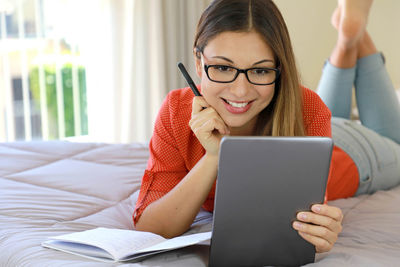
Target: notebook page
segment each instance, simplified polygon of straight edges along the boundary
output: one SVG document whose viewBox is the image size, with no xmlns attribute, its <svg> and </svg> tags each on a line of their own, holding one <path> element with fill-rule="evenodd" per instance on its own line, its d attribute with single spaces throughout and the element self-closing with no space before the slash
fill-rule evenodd
<svg viewBox="0 0 400 267">
<path fill-rule="evenodd" d="M 147 247 L 152 246 L 166 240 L 166 239 L 153 233 L 130 230 L 115 229 L 101 228 L 97 228 L 90 230 L 50 238 L 52 239 L 85 244 L 95 246 L 104 249 L 109 253 L 117 260 L 128 255 L 133 254 L 137 251 Z"/>
<path fill-rule="evenodd" d="M 211 232 L 212 234 L 211 230 L 210 232 L 199 233 L 195 234 L 180 236 L 171 239 L 167 239 L 167 240 L 161 243 L 153 245 L 153 246 L 141 249 L 142 250 L 137 251 L 137 253 L 141 253 L 150 251 L 163 250 L 167 250 L 171 249 L 184 247 L 196 244 L 203 243 L 207 243 L 204 241 L 207 241 L 211 239 Z"/>
</svg>

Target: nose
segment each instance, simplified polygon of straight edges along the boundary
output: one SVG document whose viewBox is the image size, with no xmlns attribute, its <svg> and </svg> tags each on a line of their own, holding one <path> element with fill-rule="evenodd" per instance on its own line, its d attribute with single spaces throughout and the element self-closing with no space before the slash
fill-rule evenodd
<svg viewBox="0 0 400 267">
<path fill-rule="evenodd" d="M 245 73 L 239 73 L 239 74 L 236 79 L 232 82 L 230 89 L 231 93 L 232 93 L 239 98 L 242 97 L 246 96 L 252 85 L 247 79 Z"/>
</svg>

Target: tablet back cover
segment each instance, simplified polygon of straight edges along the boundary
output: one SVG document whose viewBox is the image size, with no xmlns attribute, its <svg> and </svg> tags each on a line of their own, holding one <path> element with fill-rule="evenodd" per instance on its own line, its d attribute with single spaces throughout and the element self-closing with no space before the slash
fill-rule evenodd
<svg viewBox="0 0 400 267">
<path fill-rule="evenodd" d="M 267 265 L 290 266 L 297 266 L 314 262 L 315 252 L 315 247 L 306 241 L 291 227 L 298 211 L 309 210 L 312 203 L 323 203 L 329 171 L 332 148 L 333 144 L 331 138 L 307 137 L 225 137 L 221 143 L 220 155 L 213 221 L 213 229 L 209 259 L 209 266 L 263 266 Z"/>
</svg>

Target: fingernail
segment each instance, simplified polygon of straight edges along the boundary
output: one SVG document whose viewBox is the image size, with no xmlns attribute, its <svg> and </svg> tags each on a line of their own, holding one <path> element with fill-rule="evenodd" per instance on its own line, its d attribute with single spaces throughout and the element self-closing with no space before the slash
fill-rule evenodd
<svg viewBox="0 0 400 267">
<path fill-rule="evenodd" d="M 303 219 L 303 220 L 307 219 L 307 215 L 304 213 L 299 213 L 299 219 Z"/>
<path fill-rule="evenodd" d="M 312 209 L 312 210 L 316 212 L 320 212 L 321 211 L 321 207 L 316 205 L 317 206 L 313 206 Z"/>
<path fill-rule="evenodd" d="M 298 222 L 294 222 L 294 228 L 297 229 L 301 229 L 302 228 L 302 224 Z"/>
</svg>

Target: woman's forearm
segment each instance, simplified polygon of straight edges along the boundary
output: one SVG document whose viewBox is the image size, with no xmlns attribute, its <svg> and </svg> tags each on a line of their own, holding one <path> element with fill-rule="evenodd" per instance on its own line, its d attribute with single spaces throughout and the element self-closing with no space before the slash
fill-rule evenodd
<svg viewBox="0 0 400 267">
<path fill-rule="evenodd" d="M 201 206 L 206 199 L 213 185 L 217 175 L 218 158 L 215 156 L 209 156 L 206 154 L 174 189 L 158 200 L 150 204 L 143 212 L 136 225 L 136 230 L 152 232 L 163 236 L 169 238 L 180 235 L 189 229 Z"/>
</svg>

